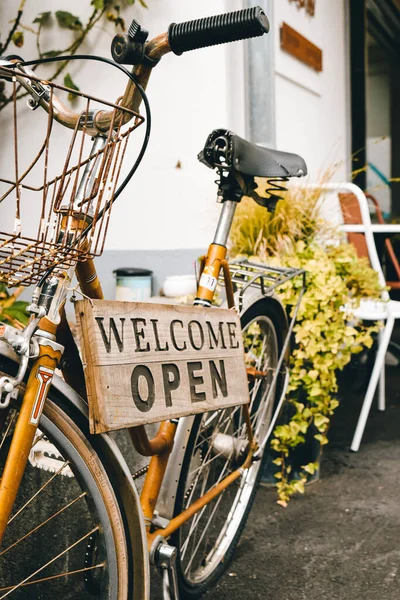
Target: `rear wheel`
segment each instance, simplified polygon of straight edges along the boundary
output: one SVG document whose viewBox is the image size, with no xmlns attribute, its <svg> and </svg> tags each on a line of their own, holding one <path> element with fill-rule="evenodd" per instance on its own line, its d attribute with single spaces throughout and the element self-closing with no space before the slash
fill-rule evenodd
<svg viewBox="0 0 400 600">
<path fill-rule="evenodd" d="M 83 434 L 68 416 L 49 398 L 46 403 L 17 498 L 0 551 L 0 597 L 48 599 L 61 598 L 65 600 L 92 598 L 124 600 L 129 596 L 128 559 L 123 521 L 117 501 L 106 473 L 98 457 Z M 2 472 L 20 406 L 20 400 L 0 413 L 3 424 L 0 435 L 0 467 Z"/>
<path fill-rule="evenodd" d="M 199 598 L 222 574 L 228 565 L 238 541 L 253 503 L 262 468 L 262 458 L 253 462 L 241 477 L 202 509 L 173 535 L 170 543 L 178 549 L 177 569 L 181 597 L 188 599 Z M 242 406 L 235 407 L 196 416 L 184 457 L 175 506 L 175 515 L 179 514 L 238 467 L 245 459 L 248 447 L 248 442 Z M 263 378 L 249 380 L 250 403 L 249 407 L 253 432 L 257 441 L 261 442 L 268 430 L 276 403 L 276 391 L 273 380 L 278 361 L 281 344 L 281 333 L 277 327 L 278 320 L 274 304 L 259 300 L 242 315 L 242 325 L 246 366 L 265 373 Z"/>
</svg>

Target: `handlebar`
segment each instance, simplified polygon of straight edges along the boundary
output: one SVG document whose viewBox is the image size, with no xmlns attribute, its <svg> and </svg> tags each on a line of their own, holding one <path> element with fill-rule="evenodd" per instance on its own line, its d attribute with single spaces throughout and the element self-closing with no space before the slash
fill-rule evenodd
<svg viewBox="0 0 400 600">
<path fill-rule="evenodd" d="M 141 89 L 130 80 L 119 106 L 138 112 L 143 96 L 143 91 L 147 86 L 152 70 L 163 56 L 172 51 L 175 55 L 180 55 L 184 52 L 205 47 L 261 36 L 269 31 L 269 24 L 268 19 L 261 7 L 254 7 L 233 12 L 177 24 L 171 24 L 167 32 L 158 36 L 147 42 L 140 27 L 132 24 L 127 34 L 115 36 L 113 43 L 112 50 L 114 60 L 119 63 L 135 65 L 132 73 Z M 80 119 L 81 115 L 72 111 L 53 95 L 53 115 L 56 120 L 69 128 L 75 128 Z M 89 133 L 103 133 L 107 131 L 114 117 L 114 111 L 103 110 L 96 113 L 93 120 L 93 129 Z M 44 96 L 38 102 L 45 110 L 49 111 L 49 103 Z M 27 82 L 22 73 L 17 78 L 23 87 L 27 88 Z M 0 73 L 4 78 L 6 69 L 0 64 Z M 125 113 L 122 117 L 126 122 L 131 118 Z M 23 62 L 19 68 L 24 69 Z"/>
<path fill-rule="evenodd" d="M 233 12 L 186 22 L 179 24 L 172 23 L 168 30 L 168 36 L 170 48 L 175 54 L 179 55 L 187 51 L 240 40 L 261 36 L 269 31 L 269 21 L 263 10 L 259 7 L 255 7 Z"/>
</svg>

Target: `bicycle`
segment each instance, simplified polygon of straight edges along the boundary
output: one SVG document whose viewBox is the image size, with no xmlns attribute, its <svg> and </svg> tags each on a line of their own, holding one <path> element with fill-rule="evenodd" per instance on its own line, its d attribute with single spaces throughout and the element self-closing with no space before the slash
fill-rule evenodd
<svg viewBox="0 0 400 600">
<path fill-rule="evenodd" d="M 153 68 L 168 51 L 178 54 L 198 48 L 262 35 L 270 28 L 265 14 L 259 7 L 171 26 L 167 32 L 147 42 L 147 33 L 134 20 L 127 35 L 117 34 L 112 43 L 113 60 L 74 55 L 70 60 L 99 60 L 115 66 L 130 79 L 123 97 L 115 102 L 102 101 L 77 91 L 85 107 L 79 114 L 67 109 L 58 96 L 72 90 L 39 78 L 30 67 L 67 57 L 26 62 L 19 57 L 8 57 L 0 61 L 0 76 L 12 84 L 15 158 L 15 179 L 3 178 L 0 204 L 14 196 L 11 233 L 0 233 L 0 281 L 10 285 L 34 285 L 28 325 L 22 331 L 8 324 L 0 324 L 0 460 L 3 467 L 0 485 L 1 599 L 12 595 L 41 598 L 98 596 L 108 598 L 144 600 L 149 597 L 149 563 L 163 571 L 164 598 L 199 598 L 227 567 L 247 518 L 261 473 L 266 445 L 283 403 L 287 380 L 287 357 L 296 311 L 290 322 L 273 291 L 291 278 L 304 275 L 302 270 L 271 268 L 247 261 L 226 262 L 227 240 L 237 204 L 245 194 L 272 210 L 288 177 L 306 175 L 306 165 L 300 157 L 258 147 L 223 129 L 211 133 L 199 158 L 219 174 L 218 197 L 223 206 L 214 239 L 200 265 L 199 283 L 193 315 L 214 314 L 211 306 L 218 281 L 225 286 L 229 314 L 240 313 L 248 391 L 241 404 L 164 421 L 154 439 L 149 439 L 144 424 L 128 428 L 135 450 L 151 458 L 150 464 L 132 475 L 112 436 L 90 430 L 88 416 L 93 406 L 88 397 L 82 361 L 65 315 L 65 303 L 75 273 L 83 296 L 92 304 L 103 298 L 93 259 L 102 252 L 112 205 L 138 167 L 150 135 L 150 111 L 145 89 Z M 46 134 L 34 161 L 22 172 L 18 160 L 18 113 L 16 100 L 19 87 L 28 92 L 28 108 L 44 108 Z M 51 176 L 51 138 L 56 122 L 72 130 L 72 139 L 60 175 Z M 139 156 L 122 183 L 117 182 L 130 136 L 145 120 L 138 111 L 143 100 L 146 110 L 146 130 Z M 39 193 L 38 231 L 24 236 L 24 197 L 30 198 Z M 255 176 L 268 177 L 272 187 L 266 200 L 256 192 Z M 28 178 L 42 161 L 43 183 L 35 187 Z M 145 475 L 140 500 L 133 480 Z M 223 371 L 215 373 L 215 386 L 223 387 Z M 88 157 L 84 145 L 91 136 L 93 141 Z M 131 74 L 120 63 L 135 66 Z M 173 391 L 174 379 L 166 380 Z M 145 340 L 140 329 L 136 339 Z M 61 368 L 62 379 L 54 370 Z"/>
</svg>

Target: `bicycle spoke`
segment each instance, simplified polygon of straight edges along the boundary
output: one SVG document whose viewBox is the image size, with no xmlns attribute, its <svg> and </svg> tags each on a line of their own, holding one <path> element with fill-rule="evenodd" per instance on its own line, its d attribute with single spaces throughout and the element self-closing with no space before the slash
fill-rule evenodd
<svg viewBox="0 0 400 600">
<path fill-rule="evenodd" d="M 38 525 L 18 540 L 12 544 L 2 551 L 0 553 L 0 557 L 6 553 L 11 549 L 16 546 L 21 542 L 26 539 L 32 534 L 37 531 L 43 526 L 49 522 L 54 518 L 59 515 L 67 509 L 72 506 L 79 500 L 86 496 L 86 492 L 84 492 L 52 515 L 47 519 Z"/>
<path fill-rule="evenodd" d="M 184 544 L 181 549 L 182 555 L 183 559 L 188 547 L 190 539 L 194 531 L 196 536 L 197 523 L 198 524 L 209 505 L 205 505 L 201 511 L 194 516 L 192 521 L 191 526 Z M 225 464 L 219 475 L 217 481 L 208 489 L 210 490 L 217 486 L 220 482 L 226 475 L 225 472 L 229 463 L 229 458 L 225 463 Z M 207 517 L 207 521 L 206 530 L 207 530 L 213 518 L 217 508 L 214 508 L 212 514 Z M 217 501 L 217 506 L 219 503 L 222 499 L 222 497 L 227 490 L 224 490 L 220 495 Z M 203 496 L 205 492 L 205 487 L 203 484 L 199 497 Z M 193 553 L 191 563 L 197 551 L 197 546 L 196 549 Z M 206 480 L 207 481 L 209 475 L 210 469 L 208 469 Z M 194 539 L 193 545 L 196 543 Z M 186 549 L 183 552 L 183 547 Z"/>
<path fill-rule="evenodd" d="M 221 452 L 215 455 L 209 460 L 207 462 L 203 463 L 198 467 L 196 469 L 189 473 L 189 476 L 191 476 L 195 473 L 200 471 L 200 473 L 202 469 L 206 467 L 217 459 L 224 454 L 222 450 Z M 210 447 L 212 447 L 211 445 L 210 443 Z"/>
<path fill-rule="evenodd" d="M 46 487 L 58 476 L 65 467 L 69 465 L 69 461 L 65 461 L 61 467 L 50 478 L 27 502 L 9 519 L 8 524 L 8 525 L 27 507 L 39 494 L 43 492 Z"/>
<path fill-rule="evenodd" d="M 90 567 L 86 567 L 72 571 L 62 573 L 39 579 L 38 579 L 21 584 L 19 587 L 25 587 L 31 585 L 33 585 L 47 581 L 58 579 L 64 577 L 94 570 L 95 569 L 104 568 L 104 563 L 102 563 Z M 15 586 L 9 586 L 7 587 L 0 588 L 0 592 L 12 589 Z"/>
<path fill-rule="evenodd" d="M 97 525 L 96 527 L 68 547 L 52 559 L 38 569 L 18 584 L 14 586 L 8 591 L 4 595 L 0 596 L 0 600 L 8 596 L 16 590 L 22 586 L 33 577 L 42 571 L 61 557 L 84 540 L 94 533 L 100 529 Z"/>
<path fill-rule="evenodd" d="M 222 499 L 222 492 L 220 496 L 216 501 L 215 506 L 210 516 L 197 544 L 192 553 L 192 557 L 185 568 L 185 573 L 186 575 L 189 570 L 191 565 L 196 555 L 202 541 L 208 529 L 216 511 Z"/>
<path fill-rule="evenodd" d="M 205 505 L 202 510 L 193 517 L 189 532 L 185 541 L 186 548 L 192 532 L 197 525 L 206 509 L 208 505 Z M 230 460 L 231 457 L 228 457 L 224 465 L 219 474 L 217 481 L 213 483 L 207 491 L 212 489 L 217 486 L 224 477 L 228 475 L 227 471 Z M 208 466 L 208 469 L 200 490 L 199 497 L 202 497 L 206 492 L 206 488 L 209 475 L 210 471 L 210 465 L 213 460 L 212 458 L 206 465 L 202 465 L 202 467 Z M 194 485 L 193 488 L 187 502 L 186 501 L 186 506 L 189 506 L 192 497 L 195 489 Z M 209 518 L 209 523 L 213 516 L 214 512 Z M 217 455 L 216 458 L 221 455 Z M 184 551 L 182 558 L 185 553 Z M 222 497 L 222 492 L 220 497 Z M 183 550 L 183 546 L 181 550 Z"/>
<path fill-rule="evenodd" d="M 190 541 L 192 532 L 196 528 L 197 524 L 207 508 L 206 504 L 199 512 L 194 515 L 190 524 L 190 528 L 184 543 L 183 544 L 181 548 L 181 558 L 184 558 L 187 549 Z"/>
<path fill-rule="evenodd" d="M 8 425 L 5 432 L 4 432 L 0 445 L 0 449 L 1 449 L 7 436 L 9 431 L 13 424 L 16 418 L 17 414 L 15 411 L 9 421 Z"/>
<path fill-rule="evenodd" d="M 189 495 L 186 499 L 186 506 L 189 506 L 192 500 L 192 498 L 196 489 L 197 484 L 202 473 L 202 469 L 212 462 L 213 461 L 210 461 L 204 465 L 203 464 L 197 469 L 197 473 L 195 478 L 190 487 L 190 491 Z"/>
<path fill-rule="evenodd" d="M 196 536 L 197 530 L 197 524 L 201 519 L 202 516 L 209 506 L 206 504 L 198 513 L 194 515 L 190 528 L 188 535 L 188 543 L 190 540 L 191 536 L 194 530 L 194 535 Z M 202 483 L 200 491 L 198 495 L 200 497 L 204 495 L 205 491 L 205 487 L 210 473 L 211 467 L 209 467 L 205 476 Z M 193 546 L 195 543 L 196 537 L 195 537 L 192 543 Z M 186 505 L 187 506 L 189 505 L 189 501 Z"/>
<path fill-rule="evenodd" d="M 182 577 L 191 586 L 202 588 L 211 577 L 221 562 L 221 558 L 229 549 L 234 542 L 240 529 L 240 525 L 247 516 L 259 474 L 261 462 L 256 461 L 247 468 L 240 477 L 193 516 L 181 529 L 179 545 Z M 197 434 L 191 447 L 191 457 L 186 474 L 186 492 L 183 497 L 180 511 L 184 509 L 220 484 L 241 463 L 242 457 L 248 450 L 248 432 L 243 405 L 220 410 L 213 414 L 208 413 L 199 421 Z M 245 364 L 255 371 L 254 379 L 249 379 L 249 402 L 246 408 L 249 412 L 250 423 L 256 441 L 262 438 L 268 427 L 274 400 L 274 386 L 270 386 L 275 377 L 278 352 L 278 347 L 274 324 L 270 318 L 262 313 L 250 322 L 244 331 L 245 343 Z"/>
</svg>

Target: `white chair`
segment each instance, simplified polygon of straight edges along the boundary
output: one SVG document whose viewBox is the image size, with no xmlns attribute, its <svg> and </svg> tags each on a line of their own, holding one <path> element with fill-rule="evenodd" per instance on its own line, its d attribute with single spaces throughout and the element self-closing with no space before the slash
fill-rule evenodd
<svg viewBox="0 0 400 600">
<path fill-rule="evenodd" d="M 383 291 L 381 301 L 361 300 L 360 306 L 351 312 L 355 317 L 366 321 L 381 321 L 383 326 L 378 335 L 378 348 L 374 365 L 351 446 L 351 450 L 358 451 L 377 386 L 379 380 L 378 410 L 385 410 L 385 358 L 396 318 L 400 320 L 400 302 L 391 300 L 387 291 Z M 345 225 L 341 219 L 340 230 L 346 232 L 363 233 L 366 241 L 370 263 L 377 273 L 381 284 L 385 286 L 386 282 L 374 241 L 374 233 L 400 233 L 400 225 L 380 224 L 372 224 L 369 211 L 368 202 L 365 195 L 359 187 L 351 183 L 330 183 L 322 185 L 318 184 L 308 185 L 307 188 L 319 189 L 330 194 L 351 193 L 357 198 L 360 208 L 362 223 L 358 224 Z"/>
</svg>

